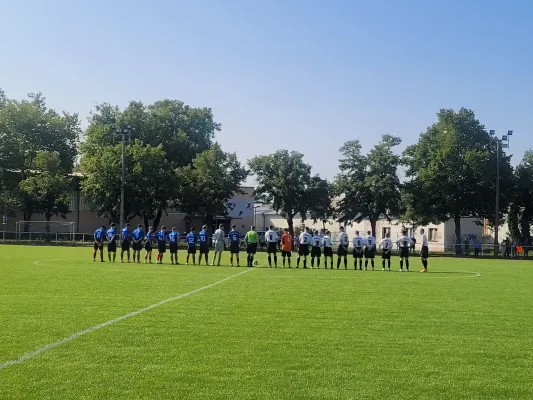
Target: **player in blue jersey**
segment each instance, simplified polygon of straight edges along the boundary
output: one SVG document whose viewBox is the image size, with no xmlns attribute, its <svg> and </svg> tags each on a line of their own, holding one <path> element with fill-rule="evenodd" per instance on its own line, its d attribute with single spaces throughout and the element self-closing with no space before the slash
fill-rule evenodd
<svg viewBox="0 0 533 400">
<path fill-rule="evenodd" d="M 232 225 L 232 230 L 228 233 L 230 245 L 230 266 L 233 266 L 233 257 L 235 254 L 236 258 L 237 266 L 240 266 L 239 253 L 240 240 L 240 236 L 239 232 L 236 231 L 236 225 Z"/>
<path fill-rule="evenodd" d="M 163 257 L 166 250 L 167 235 L 165 226 L 162 226 L 161 229 L 156 235 L 157 244 L 158 248 L 158 252 L 156 264 L 162 264 L 163 262 Z"/>
<path fill-rule="evenodd" d="M 121 234 L 121 263 L 125 262 L 124 261 L 124 254 L 126 251 L 127 255 L 127 259 L 129 263 L 130 261 L 130 253 L 131 231 L 131 226 L 129 223 L 122 229 Z"/>
<path fill-rule="evenodd" d="M 142 248 L 142 244 L 145 234 L 143 230 L 143 227 L 140 223 L 132 233 L 132 237 L 133 243 L 132 242 L 133 254 L 133 262 L 141 263 L 140 262 L 140 257 Z"/>
<path fill-rule="evenodd" d="M 152 263 L 152 243 L 155 239 L 155 235 L 153 231 L 153 227 L 150 226 L 147 233 L 146 232 L 145 241 L 145 251 L 146 249 L 145 259 L 144 263 L 146 264 L 147 262 Z"/>
<path fill-rule="evenodd" d="M 193 264 L 195 265 L 196 263 L 195 257 L 196 253 L 196 243 L 197 239 L 194 226 L 190 229 L 190 233 L 188 233 L 186 237 L 187 245 L 187 250 L 186 265 L 189 265 L 189 258 L 192 253 Z"/>
<path fill-rule="evenodd" d="M 205 264 L 208 265 L 209 247 L 209 237 L 208 228 L 205 224 L 199 234 L 200 252 L 198 265 L 201 265 L 202 260 L 202 256 L 205 256 Z"/>
<path fill-rule="evenodd" d="M 177 256 L 179 241 L 179 234 L 176 227 L 173 227 L 171 232 L 168 236 L 169 244 L 170 255 L 171 259 L 171 263 L 174 264 L 179 265 Z"/>
<path fill-rule="evenodd" d="M 112 223 L 110 228 L 106 233 L 106 237 L 108 244 L 108 256 L 109 262 L 115 262 L 116 258 L 117 241 L 117 235 L 116 224 Z"/>
<path fill-rule="evenodd" d="M 106 228 L 107 227 L 103 226 L 99 228 L 94 232 L 94 244 L 93 249 L 94 247 L 93 256 L 93 262 L 95 261 L 98 250 L 99 250 L 100 254 L 101 262 L 104 262 L 103 255 L 103 243 L 105 239 L 106 235 Z"/>
</svg>

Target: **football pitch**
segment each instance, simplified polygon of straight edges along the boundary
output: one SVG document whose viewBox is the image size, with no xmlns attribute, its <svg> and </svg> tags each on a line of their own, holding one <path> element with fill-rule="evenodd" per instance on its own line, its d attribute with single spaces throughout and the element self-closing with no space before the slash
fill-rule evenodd
<svg viewBox="0 0 533 400">
<path fill-rule="evenodd" d="M 267 268 L 265 254 L 258 254 L 258 268 L 229 268 L 227 252 L 221 267 L 189 266 L 155 265 L 92 262 L 91 248 L 0 246 L 0 399 L 282 399 L 532 399 L 533 391 L 533 261 L 479 260 L 431 257 L 429 274 L 420 274 L 420 260 L 413 258 L 410 273 L 398 273 L 398 258 L 393 258 L 393 272 L 381 271 L 381 265 L 374 271 L 355 271 L 350 257 L 349 270 Z"/>
</svg>

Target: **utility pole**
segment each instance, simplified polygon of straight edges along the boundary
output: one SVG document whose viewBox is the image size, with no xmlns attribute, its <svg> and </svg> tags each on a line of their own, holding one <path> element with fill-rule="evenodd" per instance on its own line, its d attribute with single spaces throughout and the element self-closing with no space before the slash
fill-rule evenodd
<svg viewBox="0 0 533 400">
<path fill-rule="evenodd" d="M 120 210 L 120 229 L 124 228 L 125 218 L 125 206 L 124 208 L 125 200 L 125 147 L 126 141 L 131 142 L 131 133 L 134 129 L 129 125 L 116 129 L 114 136 L 115 141 L 120 136 L 121 146 L 121 187 Z"/>
<path fill-rule="evenodd" d="M 502 136 L 501 141 L 497 136 L 496 139 L 497 165 L 496 168 L 496 186 L 495 210 L 494 233 L 494 254 L 495 256 L 499 255 L 499 222 L 500 200 L 500 140 L 502 149 L 509 148 L 510 137 L 514 133 L 510 129 L 507 134 Z M 495 130 L 490 130 L 489 132 L 491 136 L 495 135 Z"/>
</svg>

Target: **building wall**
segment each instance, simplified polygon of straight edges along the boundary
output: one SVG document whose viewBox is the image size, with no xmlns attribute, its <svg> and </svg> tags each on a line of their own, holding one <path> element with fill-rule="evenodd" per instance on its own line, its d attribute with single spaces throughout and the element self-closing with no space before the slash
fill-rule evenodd
<svg viewBox="0 0 533 400">
<path fill-rule="evenodd" d="M 423 227 L 418 227 L 415 236 L 419 244 L 420 241 L 419 233 L 422 228 L 426 231 L 430 251 L 445 251 L 454 249 L 455 239 L 455 234 L 454 221 L 450 220 L 445 223 L 437 224 L 433 224 Z M 288 227 L 286 220 L 279 215 L 273 212 L 262 212 L 256 214 L 256 226 L 259 231 L 267 229 L 269 225 L 273 225 L 277 228 L 283 228 Z M 383 218 L 376 223 L 376 237 L 378 241 L 384 238 L 387 231 L 390 232 L 393 241 L 399 238 L 404 225 L 394 220 L 390 222 Z M 481 238 L 483 231 L 483 226 L 475 223 L 479 219 L 471 218 L 463 218 L 461 222 L 461 226 L 463 238 L 469 235 L 476 235 Z M 355 236 L 355 232 L 359 231 L 361 235 L 365 235 L 367 231 L 371 230 L 370 221 L 366 220 L 346 227 L 346 231 L 350 238 Z M 325 228 L 331 231 L 333 240 L 336 241 L 340 231 L 341 223 L 330 221 L 325 223 Z M 322 222 L 314 223 L 310 220 L 305 220 L 304 225 L 314 230 L 321 230 L 324 226 Z M 294 226 L 295 228 L 301 225 L 301 218 L 294 218 Z M 413 236 L 412 228 L 406 226 L 409 236 Z"/>
<path fill-rule="evenodd" d="M 69 222 L 73 222 L 75 226 L 75 232 L 84 233 L 92 233 L 98 226 L 105 225 L 109 225 L 108 219 L 99 217 L 96 212 L 90 210 L 89 206 L 82 193 L 76 191 L 72 193 L 71 211 L 65 220 L 59 217 L 52 217 L 52 221 Z M 253 187 L 242 187 L 243 194 L 238 194 L 230 200 L 230 203 L 235 203 L 232 210 L 227 210 L 230 216 L 229 221 L 233 224 L 237 225 L 237 230 L 242 233 L 246 232 L 253 223 L 254 217 L 254 203 L 252 195 L 253 191 Z M 185 232 L 189 226 L 185 218 L 185 214 L 174 211 L 162 216 L 160 226 L 166 226 L 168 230 L 172 227 L 176 227 L 179 232 Z M 44 215 L 34 214 L 32 217 L 33 224 L 30 225 L 30 230 L 34 232 L 45 230 L 45 224 L 35 221 L 45 221 Z M 22 212 L 17 212 L 15 216 L 9 218 L 5 227 L 6 231 L 16 231 L 16 223 L 23 220 L 23 216 Z M 194 218 L 191 222 L 198 230 L 203 222 L 200 218 Z M 140 218 L 135 218 L 130 221 L 132 226 L 140 224 L 144 224 L 144 220 Z M 224 221 L 229 220 L 226 217 Z"/>
</svg>

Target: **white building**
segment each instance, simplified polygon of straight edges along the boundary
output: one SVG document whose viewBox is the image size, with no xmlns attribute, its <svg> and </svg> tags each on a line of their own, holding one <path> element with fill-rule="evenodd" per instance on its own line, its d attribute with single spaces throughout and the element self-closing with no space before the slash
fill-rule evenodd
<svg viewBox="0 0 533 400">
<path fill-rule="evenodd" d="M 423 227 L 417 227 L 417 231 L 414 235 L 417 239 L 417 243 L 420 243 L 419 233 L 420 229 L 424 228 L 428 239 L 430 251 L 440 252 L 453 250 L 456 242 L 454 221 L 452 219 L 446 222 L 438 224 L 433 224 Z M 287 221 L 283 217 L 267 207 L 258 206 L 255 210 L 255 223 L 259 231 L 266 230 L 271 225 L 280 229 L 288 227 Z M 403 228 L 407 229 L 410 236 L 413 236 L 412 228 L 395 220 L 390 222 L 385 219 L 380 219 L 376 225 L 376 237 L 378 241 L 384 238 L 387 232 L 390 233 L 393 240 L 401 236 L 401 231 Z M 295 230 L 303 225 L 312 229 L 320 230 L 325 228 L 331 232 L 335 242 L 338 236 L 339 228 L 343 225 L 335 221 L 329 221 L 324 224 L 320 221 L 314 223 L 308 217 L 303 223 L 299 215 L 293 219 Z M 467 236 L 475 236 L 481 241 L 483 234 L 483 222 L 476 218 L 461 218 L 461 233 L 463 241 Z M 346 231 L 350 237 L 354 236 L 356 230 L 363 234 L 371 230 L 370 221 L 365 220 L 360 223 L 355 223 L 351 226 L 346 226 Z"/>
</svg>

